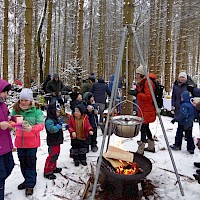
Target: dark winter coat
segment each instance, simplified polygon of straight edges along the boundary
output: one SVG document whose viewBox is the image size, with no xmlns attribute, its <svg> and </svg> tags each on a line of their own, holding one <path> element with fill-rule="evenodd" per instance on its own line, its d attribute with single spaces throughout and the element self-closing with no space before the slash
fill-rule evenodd
<svg viewBox="0 0 200 200">
<path fill-rule="evenodd" d="M 64 86 L 62 82 L 61 80 L 60 82 L 59 78 L 57 82 L 54 78 L 53 80 L 49 81 L 46 87 L 47 94 L 48 93 L 56 92 L 56 96 L 59 96 L 59 92 L 61 92 Z"/>
<path fill-rule="evenodd" d="M 97 80 L 99 81 L 93 84 L 91 89 L 90 92 L 92 92 L 94 96 L 95 101 L 96 103 L 100 103 L 105 104 L 106 102 L 107 95 L 109 96 L 111 95 L 111 91 L 109 90 L 108 86 L 105 82 L 104 79 L 100 78 Z"/>
<path fill-rule="evenodd" d="M 88 80 L 88 81 L 82 84 L 80 91 L 80 92 L 83 96 L 85 92 L 89 92 L 90 91 L 92 87 L 92 83 Z"/>
<path fill-rule="evenodd" d="M 194 107 L 191 103 L 190 100 L 190 96 L 188 91 L 184 91 L 181 95 L 183 99 L 183 101 L 181 101 L 181 104 L 180 109 L 176 116 L 175 117 L 175 121 L 179 122 L 179 124 L 184 126 L 185 129 L 192 127 L 193 127 L 194 115 Z"/>
<path fill-rule="evenodd" d="M 58 117 L 56 115 L 56 103 L 50 103 L 47 109 L 47 117 L 45 121 L 45 127 L 47 134 L 47 145 L 49 146 L 53 146 L 58 145 L 63 143 L 63 133 L 62 129 L 58 129 L 58 127 L 56 126 L 58 123 Z"/>
<path fill-rule="evenodd" d="M 174 83 L 172 90 L 172 97 L 171 106 L 175 107 L 175 116 L 176 116 L 180 108 L 181 94 L 185 91 L 187 90 L 187 85 L 196 85 L 190 77 L 188 75 L 186 83 L 180 83 L 177 79 Z"/>
<path fill-rule="evenodd" d="M 46 87 L 49 81 L 51 81 L 51 75 L 47 75 L 47 76 L 44 82 L 43 83 L 42 88 L 46 95 L 47 92 L 48 93 L 46 89 Z"/>
<path fill-rule="evenodd" d="M 138 109 L 138 116 L 140 117 L 144 117 L 144 122 L 142 123 L 147 124 L 155 121 L 156 117 L 156 110 L 153 101 L 152 97 L 148 83 L 147 79 L 145 78 L 144 77 L 138 85 L 137 88 L 138 93 L 136 99 L 137 97 L 138 105 L 140 109 Z M 155 86 L 153 82 L 154 79 L 156 79 L 156 75 L 151 73 L 149 75 L 150 81 L 153 89 L 154 91 Z M 141 112 L 142 110 L 142 114 Z"/>
<path fill-rule="evenodd" d="M 4 130 L 0 129 L 0 155 L 6 154 L 7 153 L 11 151 L 13 147 L 13 146 L 10 133 L 10 129 L 8 129 Z M 3 101 L 1 104 L 0 102 L 0 122 L 7 121 L 8 121 L 8 112 L 9 114 L 7 106 Z M 0 79 L 0 94 L 6 86 L 10 85 L 9 83 L 4 80 Z"/>
<path fill-rule="evenodd" d="M 194 97 L 200 97 L 200 89 L 199 88 L 195 88 L 194 87 L 193 92 Z"/>
</svg>

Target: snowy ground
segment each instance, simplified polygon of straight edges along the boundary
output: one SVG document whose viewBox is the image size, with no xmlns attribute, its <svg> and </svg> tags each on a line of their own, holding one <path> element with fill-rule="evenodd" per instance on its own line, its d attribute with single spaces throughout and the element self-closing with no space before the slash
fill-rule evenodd
<svg viewBox="0 0 200 200">
<path fill-rule="evenodd" d="M 43 171 L 44 165 L 47 155 L 46 135 L 45 131 L 41 131 L 41 147 L 38 148 L 37 159 L 37 183 L 34 189 L 33 197 L 25 198 L 24 190 L 20 191 L 16 188 L 23 180 L 20 170 L 19 163 L 16 152 L 13 153 L 16 165 L 11 175 L 6 181 L 5 200 L 23 200 L 27 199 L 40 200 L 58 200 L 62 199 L 79 200 L 84 189 L 83 181 L 86 182 L 89 177 L 89 174 L 91 170 L 90 163 L 93 163 L 96 167 L 96 161 L 99 154 L 99 150 L 97 153 L 89 152 L 87 155 L 88 166 L 84 166 L 74 167 L 73 160 L 69 158 L 70 140 L 68 131 L 64 131 L 65 138 L 64 143 L 61 147 L 61 153 L 58 160 L 58 166 L 63 168 L 62 174 L 67 177 L 63 177 L 59 173 L 55 181 L 45 179 L 43 176 Z M 158 193 L 158 199 L 165 200 L 173 200 L 177 199 L 186 200 L 195 200 L 200 199 L 200 185 L 196 182 L 192 176 L 196 169 L 193 165 L 194 161 L 200 161 L 200 151 L 196 147 L 194 155 L 190 155 L 187 151 L 185 141 L 183 141 L 182 150 L 180 151 L 173 151 L 173 156 L 179 173 L 185 176 L 179 176 L 183 187 L 185 196 L 181 195 L 175 174 L 164 170 L 163 169 L 174 171 L 170 157 L 166 147 L 166 145 L 160 124 L 159 123 L 158 118 L 155 122 L 150 125 L 153 135 L 157 136 L 158 140 L 156 143 L 156 153 L 151 153 L 145 152 L 145 156 L 151 160 L 153 164 L 152 172 L 146 177 L 151 180 L 152 180 L 153 184 L 157 186 L 156 192 Z M 118 136 L 113 135 L 110 140 L 110 144 L 117 146 L 125 150 L 136 151 L 137 149 L 137 140 L 139 140 L 140 136 L 130 139 L 116 137 Z M 170 124 L 171 118 L 167 117 L 162 117 L 170 145 L 173 144 L 177 126 L 177 124 Z M 196 144 L 196 138 L 200 136 L 198 123 L 194 123 L 193 134 L 195 142 Z M 100 129 L 98 129 L 98 145 L 100 149 L 102 138 L 102 134 Z M 166 150 L 162 150 L 164 146 Z"/>
</svg>

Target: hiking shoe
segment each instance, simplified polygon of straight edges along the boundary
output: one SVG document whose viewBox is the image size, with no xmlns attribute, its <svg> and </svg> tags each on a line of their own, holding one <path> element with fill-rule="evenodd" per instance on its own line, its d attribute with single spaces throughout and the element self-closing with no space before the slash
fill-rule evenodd
<svg viewBox="0 0 200 200">
<path fill-rule="evenodd" d="M 91 148 L 92 152 L 97 152 L 98 151 L 98 147 L 96 146 L 94 146 Z"/>
<path fill-rule="evenodd" d="M 83 166 L 87 166 L 87 162 L 85 161 L 81 161 L 81 163 Z"/>
<path fill-rule="evenodd" d="M 171 149 L 176 151 L 181 150 L 181 147 L 178 146 L 174 144 L 169 146 L 171 147 Z"/>
<path fill-rule="evenodd" d="M 24 182 L 18 185 L 18 190 L 22 190 L 25 189 L 25 183 Z"/>
<path fill-rule="evenodd" d="M 33 194 L 33 188 L 26 188 L 25 193 L 26 196 L 29 196 Z"/>
<path fill-rule="evenodd" d="M 44 177 L 50 180 L 52 180 L 56 179 L 56 174 L 55 176 L 52 172 L 52 174 L 44 174 Z"/>
<path fill-rule="evenodd" d="M 194 154 L 194 150 L 189 150 L 187 151 L 191 154 Z"/>
<path fill-rule="evenodd" d="M 198 174 L 193 174 L 193 175 L 200 185 L 200 175 Z"/>
<path fill-rule="evenodd" d="M 194 166 L 198 168 L 200 168 L 200 162 L 194 162 Z"/>
<path fill-rule="evenodd" d="M 74 164 L 77 168 L 79 165 L 79 161 L 75 161 Z"/>
<path fill-rule="evenodd" d="M 200 175 L 200 169 L 198 169 L 197 168 L 196 173 Z"/>
<path fill-rule="evenodd" d="M 53 173 L 60 173 L 62 170 L 62 168 L 58 168 L 56 167 L 53 171 Z"/>
</svg>

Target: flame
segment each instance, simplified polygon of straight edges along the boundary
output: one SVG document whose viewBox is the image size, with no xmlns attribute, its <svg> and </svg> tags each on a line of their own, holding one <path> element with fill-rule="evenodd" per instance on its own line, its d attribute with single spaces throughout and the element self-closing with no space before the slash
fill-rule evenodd
<svg viewBox="0 0 200 200">
<path fill-rule="evenodd" d="M 139 169 L 138 164 L 134 162 L 127 162 L 119 160 L 122 165 L 116 168 L 116 172 L 117 174 L 132 175 L 138 173 Z"/>
</svg>

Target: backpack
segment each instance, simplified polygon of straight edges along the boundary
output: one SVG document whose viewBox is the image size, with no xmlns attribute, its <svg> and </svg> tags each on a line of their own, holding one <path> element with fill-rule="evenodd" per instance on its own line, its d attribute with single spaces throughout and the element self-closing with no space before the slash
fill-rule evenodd
<svg viewBox="0 0 200 200">
<path fill-rule="evenodd" d="M 154 89 L 154 93 L 155 97 L 158 107 L 158 108 L 162 108 L 163 106 L 163 92 L 164 88 L 163 84 L 162 86 L 160 82 L 154 79 L 149 78 L 153 81 L 155 87 Z"/>
</svg>

